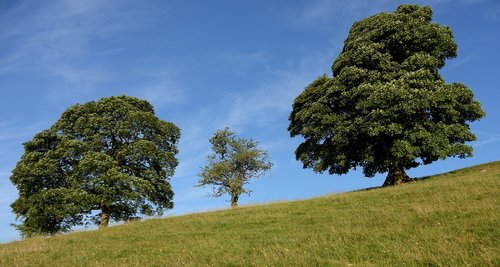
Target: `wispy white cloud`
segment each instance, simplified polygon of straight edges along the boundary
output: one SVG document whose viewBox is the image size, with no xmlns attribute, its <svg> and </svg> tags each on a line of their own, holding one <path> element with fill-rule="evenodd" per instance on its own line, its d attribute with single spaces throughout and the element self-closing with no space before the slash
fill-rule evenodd
<svg viewBox="0 0 500 267">
<path fill-rule="evenodd" d="M 5 35 L 17 48 L 7 61 L 2 60 L 3 66 L 6 63 L 14 63 L 28 69 L 38 68 L 43 67 L 50 70 L 52 66 L 43 63 L 66 62 L 70 59 L 80 55 L 84 52 L 84 45 L 85 37 L 93 32 L 103 31 L 97 27 L 96 22 L 92 22 L 91 14 L 97 13 L 99 6 L 97 1 L 82 1 L 83 5 L 78 5 L 68 4 L 75 1 L 58 1 L 48 5 L 39 6 L 37 10 L 27 15 L 20 21 L 10 27 L 11 30 L 5 34 L 0 34 L 0 39 L 6 40 Z M 17 10 L 20 14 L 25 10 Z M 73 18 L 78 15 L 78 19 Z"/>
<path fill-rule="evenodd" d="M 491 143 L 496 142 L 500 140 L 500 138 L 496 137 L 492 137 L 494 138 L 488 138 L 490 139 L 480 141 L 476 141 L 476 142 L 472 144 L 472 147 L 477 148 Z"/>
<path fill-rule="evenodd" d="M 473 60 L 474 60 L 474 57 L 471 55 L 466 55 L 468 56 L 460 57 L 451 61 L 446 67 L 448 70 L 454 69 L 468 63 Z"/>
<path fill-rule="evenodd" d="M 210 151 L 210 145 L 208 141 L 209 137 L 211 137 L 213 128 L 212 122 L 208 116 L 203 116 L 200 114 L 208 114 L 202 111 L 185 118 L 178 125 L 181 129 L 181 137 L 179 147 L 179 164 L 176 169 L 174 179 L 181 179 L 184 181 L 189 181 L 193 186 L 196 182 L 200 169 L 204 164 L 207 156 Z"/>
<path fill-rule="evenodd" d="M 140 9 L 126 8 L 119 2 L 113 2 L 97 0 L 93 1 L 62 0 L 41 4 L 20 4 L 10 12 L 7 17 L 0 18 L 0 23 L 9 23 L 7 31 L 0 31 L 0 39 L 9 50 L 0 55 L 0 75 L 10 75 L 14 73 L 29 77 L 37 76 L 50 78 L 56 86 L 51 89 L 52 94 L 48 97 L 52 99 L 60 98 L 65 99 L 68 94 L 88 95 L 100 89 L 100 85 L 112 79 L 114 71 L 101 63 L 99 58 L 125 52 L 118 47 L 109 47 L 121 34 L 139 29 L 147 24 L 148 14 L 141 13 Z M 17 15 L 23 18 L 16 20 L 10 18 Z M 132 1 L 125 4 L 131 6 Z"/>
<path fill-rule="evenodd" d="M 267 57 L 265 53 L 259 51 L 246 53 L 237 51 L 228 51 L 217 56 L 222 65 L 224 65 L 225 69 L 229 69 L 232 73 L 237 74 L 246 74 L 250 71 L 254 70 L 258 67 L 260 68 L 269 69 L 269 66 L 266 65 Z"/>
<path fill-rule="evenodd" d="M 108 80 L 108 75 L 107 77 L 106 71 L 98 67 L 82 68 L 74 68 L 73 66 L 65 65 L 54 65 L 51 70 L 53 75 L 62 79 L 72 84 L 80 86 L 78 90 L 86 92 L 93 89 L 92 86 Z"/>
<path fill-rule="evenodd" d="M 13 202 L 14 202 L 18 195 L 18 193 L 15 187 L 11 182 L 9 178 L 11 176 L 11 172 L 6 170 L 1 169 L 0 172 L 0 213 L 9 213 L 10 209 L 9 205 Z M 2 166 L 3 169 L 6 166 Z"/>
<path fill-rule="evenodd" d="M 304 75 L 291 75 L 283 74 L 283 77 L 270 83 L 244 93 L 237 94 L 231 98 L 230 103 L 225 112 L 221 113 L 218 124 L 220 128 L 227 126 L 237 129 L 245 126 L 251 124 L 255 126 L 264 127 L 270 126 L 278 119 L 282 118 L 290 108 L 294 97 L 308 82 Z"/>
<path fill-rule="evenodd" d="M 332 59 L 327 56 L 334 53 L 331 51 L 309 51 L 299 55 L 297 60 L 295 60 L 292 68 L 272 71 L 270 80 L 264 80 L 253 88 L 246 90 L 233 90 L 236 92 L 227 100 L 220 104 L 223 108 L 216 114 L 220 114 L 215 123 L 219 129 L 226 126 L 237 129 L 243 129 L 249 125 L 266 128 L 273 127 L 277 121 L 286 120 L 291 109 L 293 101 L 298 94 L 303 90 L 305 86 L 324 73 L 329 71 L 328 66 Z"/>
<path fill-rule="evenodd" d="M 498 21 L 500 18 L 500 5 L 497 4 L 497 5 L 489 7 L 488 7 L 484 13 L 484 17 L 486 20 L 493 21 Z"/>
<path fill-rule="evenodd" d="M 207 186 L 208 187 L 196 187 L 194 182 L 193 186 L 189 186 L 184 187 L 176 193 L 174 200 L 176 203 L 189 202 L 194 200 L 198 200 L 204 198 L 209 197 L 209 196 L 211 192 L 211 188 Z"/>
<path fill-rule="evenodd" d="M 175 70 L 168 68 L 165 70 L 159 70 L 161 71 L 143 73 L 138 75 L 144 82 L 142 82 L 126 90 L 130 95 L 134 95 L 140 98 L 147 100 L 156 107 L 162 107 L 169 104 L 179 104 L 187 101 L 187 91 L 184 86 L 177 82 L 175 76 Z"/>
<path fill-rule="evenodd" d="M 472 147 L 476 148 L 479 147 L 496 142 L 500 141 L 500 134 L 493 133 L 487 132 L 478 131 L 476 134 L 478 136 L 478 140 L 476 142 L 472 143 Z"/>
<path fill-rule="evenodd" d="M 28 141 L 24 139 L 31 138 L 35 132 L 40 131 L 51 126 L 45 122 L 41 121 L 30 125 L 17 125 L 12 123 L 10 124 L 4 122 L 0 129 L 1 129 L 0 136 L 0 141 L 15 140 L 19 140 Z"/>
<path fill-rule="evenodd" d="M 303 9 L 299 10 L 285 10 L 285 17 L 291 24 L 298 25 L 306 25 L 319 22 L 323 23 L 333 19 L 337 19 L 341 17 L 356 17 L 369 15 L 384 9 L 391 1 L 387 0 L 378 0 L 374 1 L 356 0 L 347 1 L 339 0 L 316 0 L 307 2 Z"/>
<path fill-rule="evenodd" d="M 3 178 L 8 177 L 11 175 L 11 172 L 4 171 L 0 171 L 0 181 L 2 177 Z"/>
<path fill-rule="evenodd" d="M 315 0 L 311 1 L 307 1 L 305 6 L 299 10 L 285 9 L 284 16 L 290 24 L 301 26 L 319 23 L 323 24 L 335 20 L 344 20 L 347 18 L 357 18 L 361 19 L 367 16 L 373 15 L 379 12 L 389 12 L 399 5 L 406 3 L 404 1 L 382 0 L 374 0 L 370 1 L 362 0 L 353 0 L 349 1 L 339 0 Z M 415 3 L 422 5 L 473 5 L 484 4 L 493 1 L 489 0 L 426 0 Z M 498 19 L 499 14 L 498 7 L 489 7 L 484 16 L 491 19 Z"/>
<path fill-rule="evenodd" d="M 15 201 L 18 196 L 18 193 L 16 189 L 13 185 L 2 185 L 2 186 L 0 189 L 0 195 L 2 196 L 0 199 L 0 206 L 4 207 L 9 205 Z M 8 211 L 5 211 L 5 213 L 8 213 Z"/>
<path fill-rule="evenodd" d="M 476 134 L 483 135 L 491 137 L 495 137 L 500 138 L 500 134 L 498 133 L 487 132 L 481 131 L 477 131 Z"/>
<path fill-rule="evenodd" d="M 469 5 L 485 3 L 491 0 L 432 0 L 429 2 L 439 4 L 450 4 L 448 3 L 457 4 L 465 4 Z"/>
</svg>

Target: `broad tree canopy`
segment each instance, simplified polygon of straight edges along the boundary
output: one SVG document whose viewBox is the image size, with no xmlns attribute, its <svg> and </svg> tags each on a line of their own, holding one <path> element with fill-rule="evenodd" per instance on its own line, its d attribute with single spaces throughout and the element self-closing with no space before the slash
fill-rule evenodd
<svg viewBox="0 0 500 267">
<path fill-rule="evenodd" d="M 346 174 L 351 168 L 362 167 L 365 175 L 371 177 L 378 173 L 390 172 L 384 185 L 398 184 L 408 179 L 404 170 L 451 156 L 466 157 L 472 155 L 472 148 L 465 143 L 476 139 L 470 130 L 468 122 L 477 120 L 484 116 L 479 102 L 474 99 L 472 91 L 462 83 L 446 83 L 437 70 L 445 66 L 445 60 L 457 56 L 457 47 L 450 28 L 432 22 L 432 10 L 429 6 L 401 5 L 392 13 L 381 13 L 355 23 L 350 30 L 342 51 L 332 65 L 333 77 L 323 75 L 309 85 L 295 100 L 290 117 L 289 131 L 292 137 L 299 135 L 305 139 L 296 150 L 296 158 L 302 162 L 304 167 L 319 172 L 327 171 L 331 174 Z"/>
<path fill-rule="evenodd" d="M 12 174 L 11 180 L 19 191 L 19 197 L 11 206 L 21 222 L 17 227 L 25 237 L 35 234 L 48 234 L 69 230 L 72 226 L 87 222 L 92 222 L 106 227 L 110 220 L 125 220 L 135 217 L 139 213 L 147 215 L 161 214 L 163 210 L 173 207 L 173 193 L 168 180 L 173 174 L 178 163 L 175 157 L 178 151 L 176 145 L 180 136 L 180 131 L 174 124 L 161 120 L 155 116 L 153 108 L 147 101 L 127 96 L 105 98 L 83 104 L 77 104 L 68 108 L 51 128 L 36 135 L 32 140 L 24 144 L 25 152 Z"/>
</svg>

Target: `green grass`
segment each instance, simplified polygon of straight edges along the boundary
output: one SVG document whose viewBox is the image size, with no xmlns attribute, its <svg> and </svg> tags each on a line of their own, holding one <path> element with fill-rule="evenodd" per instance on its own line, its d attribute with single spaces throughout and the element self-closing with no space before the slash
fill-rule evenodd
<svg viewBox="0 0 500 267">
<path fill-rule="evenodd" d="M 296 201 L 246 207 L 131 223 L 98 231 L 78 232 L 46 238 L 34 238 L 0 245 L 0 266 L 218 266 L 433 266 L 500 266 L 500 180 L 500 161 L 448 173 L 396 187 L 375 189 L 327 196 L 303 201 Z"/>
</svg>

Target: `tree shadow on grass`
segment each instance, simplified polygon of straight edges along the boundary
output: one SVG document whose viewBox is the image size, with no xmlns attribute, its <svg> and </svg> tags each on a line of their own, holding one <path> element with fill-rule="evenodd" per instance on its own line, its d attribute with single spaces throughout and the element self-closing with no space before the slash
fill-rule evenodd
<svg viewBox="0 0 500 267">
<path fill-rule="evenodd" d="M 403 185 L 405 184 L 409 184 L 425 180 L 430 178 L 433 176 L 424 176 L 422 177 L 410 178 L 410 181 L 404 182 Z M 359 192 L 368 191 L 376 189 L 384 188 L 384 186 L 376 186 L 374 187 L 370 187 L 362 189 L 354 190 L 351 192 Z M 397 185 L 395 186 L 387 186 L 387 188 L 393 187 L 397 187 Z"/>
</svg>

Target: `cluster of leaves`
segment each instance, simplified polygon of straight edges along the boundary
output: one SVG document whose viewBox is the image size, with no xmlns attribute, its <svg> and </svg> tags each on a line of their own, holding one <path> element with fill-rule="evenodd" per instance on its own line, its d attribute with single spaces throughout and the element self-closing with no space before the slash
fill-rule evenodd
<svg viewBox="0 0 500 267">
<path fill-rule="evenodd" d="M 243 193 L 250 194 L 251 191 L 244 188 L 244 185 L 248 183 L 250 178 L 259 177 L 263 175 L 271 169 L 272 164 L 269 160 L 267 152 L 258 148 L 258 143 L 250 139 L 239 138 L 227 128 L 222 130 L 218 130 L 210 140 L 212 146 L 213 154 L 208 155 L 208 164 L 202 169 L 198 186 L 212 185 L 213 192 L 213 196 L 218 197 L 228 193 L 231 197 L 231 205 L 236 207 L 240 195 Z"/>
<path fill-rule="evenodd" d="M 17 227 L 25 237 L 46 232 L 50 234 L 68 230 L 75 225 L 92 222 L 106 226 L 109 218 L 113 220 L 126 220 L 140 213 L 147 215 L 161 214 L 163 210 L 173 207 L 173 192 L 168 181 L 178 163 L 175 157 L 178 151 L 176 146 L 181 131 L 172 123 L 160 120 L 155 116 L 153 108 L 147 101 L 125 96 L 104 98 L 99 101 L 75 105 L 67 109 L 51 128 L 36 135 L 33 140 L 24 144 L 25 152 L 12 174 L 11 180 L 19 191 L 19 197 L 11 206 L 16 215 L 23 220 Z"/>
<path fill-rule="evenodd" d="M 484 114 L 478 101 L 474 100 L 472 91 L 461 83 L 447 84 L 437 71 L 445 65 L 445 59 L 456 57 L 457 48 L 450 28 L 432 22 L 432 11 L 430 7 L 421 7 L 417 5 L 401 5 L 394 13 L 381 13 L 357 22 L 352 26 L 341 53 L 332 65 L 333 77 L 323 75 L 313 82 L 296 98 L 290 117 L 289 133 L 293 136 L 301 135 L 305 139 L 295 152 L 298 160 L 302 161 L 304 168 L 311 168 L 318 172 L 327 171 L 331 174 L 343 174 L 361 165 L 366 176 L 371 177 L 377 173 L 392 172 L 404 175 L 404 170 L 451 156 L 465 157 L 472 155 L 472 148 L 464 143 L 475 140 L 467 122 L 482 118 Z"/>
</svg>

